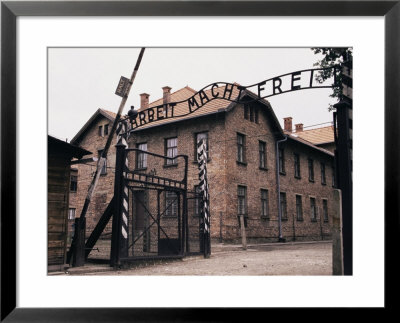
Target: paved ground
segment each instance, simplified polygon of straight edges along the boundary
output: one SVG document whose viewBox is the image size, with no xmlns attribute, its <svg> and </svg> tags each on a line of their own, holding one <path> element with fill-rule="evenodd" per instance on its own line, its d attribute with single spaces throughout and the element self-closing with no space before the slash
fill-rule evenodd
<svg viewBox="0 0 400 323">
<path fill-rule="evenodd" d="M 320 242 L 276 243 L 266 244 L 248 245 L 248 250 L 242 250 L 241 245 L 230 245 L 218 244 L 212 245 L 212 254 L 209 259 L 205 259 L 201 256 L 194 256 L 176 260 L 168 260 L 151 262 L 144 264 L 137 264 L 129 269 L 115 271 L 107 265 L 94 265 L 88 264 L 83 267 L 77 268 L 70 268 L 67 274 L 70 275 L 332 275 L 332 245 L 331 241 L 322 241 Z M 54 273 L 54 275 L 58 274 L 66 275 L 66 273 Z"/>
</svg>

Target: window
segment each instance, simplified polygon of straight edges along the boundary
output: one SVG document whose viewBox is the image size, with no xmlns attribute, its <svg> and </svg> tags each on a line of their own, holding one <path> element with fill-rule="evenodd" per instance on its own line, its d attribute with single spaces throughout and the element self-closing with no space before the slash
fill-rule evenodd
<svg viewBox="0 0 400 323">
<path fill-rule="evenodd" d="M 77 179 L 78 181 L 77 171 L 73 171 L 71 172 L 70 181 L 70 191 L 73 192 L 77 192 Z"/>
<path fill-rule="evenodd" d="M 102 125 L 98 127 L 98 135 L 102 137 L 103 137 L 103 126 Z"/>
<path fill-rule="evenodd" d="M 207 159 L 208 161 L 210 159 L 209 150 L 208 132 L 203 132 L 199 133 L 196 133 L 195 136 L 195 160 L 198 161 L 197 150 L 197 146 L 200 140 L 203 139 L 206 141 L 206 145 Z"/>
<path fill-rule="evenodd" d="M 248 120 L 249 118 L 249 106 L 245 104 L 244 107 L 244 119 Z"/>
<path fill-rule="evenodd" d="M 239 226 L 240 224 L 240 216 L 243 216 L 244 218 L 244 223 L 246 228 L 247 226 L 247 188 L 244 186 L 238 186 L 238 214 Z"/>
<path fill-rule="evenodd" d="M 109 131 L 109 125 L 107 124 L 108 125 L 104 125 L 104 135 L 108 135 L 109 133 L 108 129 Z"/>
<path fill-rule="evenodd" d="M 310 198 L 310 209 L 311 221 L 317 221 L 317 216 L 316 203 L 315 198 Z"/>
<path fill-rule="evenodd" d="M 259 120 L 259 115 L 257 107 L 252 106 L 247 104 L 245 104 L 244 107 L 244 119 L 249 120 L 258 124 Z"/>
<path fill-rule="evenodd" d="M 170 191 L 166 191 L 165 196 L 165 216 L 177 216 L 178 212 L 178 196 L 176 192 Z"/>
<path fill-rule="evenodd" d="M 322 200 L 323 204 L 323 214 L 324 222 L 328 222 L 329 221 L 328 216 L 328 204 L 326 199 L 324 199 Z"/>
<path fill-rule="evenodd" d="M 263 169 L 266 169 L 266 143 L 261 141 L 259 141 L 259 167 Z"/>
<path fill-rule="evenodd" d="M 303 220 L 303 216 L 302 201 L 302 196 L 300 195 L 296 195 L 296 214 L 298 222 Z"/>
<path fill-rule="evenodd" d="M 250 121 L 253 122 L 254 122 L 254 107 L 252 106 L 250 106 Z"/>
<path fill-rule="evenodd" d="M 238 215 L 245 215 L 247 210 L 246 192 L 247 188 L 244 186 L 238 186 Z"/>
<path fill-rule="evenodd" d="M 100 175 L 106 175 L 107 173 L 107 158 L 105 158 L 105 161 L 103 166 L 100 172 Z M 99 150 L 98 153 L 99 158 L 101 157 L 103 150 Z"/>
<path fill-rule="evenodd" d="M 175 159 L 166 159 L 166 165 L 176 165 L 177 163 L 177 159 L 175 158 L 173 158 L 177 156 L 177 143 L 178 139 L 175 137 L 176 138 L 172 138 L 166 139 L 165 144 L 166 142 L 166 156 Z"/>
<path fill-rule="evenodd" d="M 312 159 L 308 159 L 308 164 L 309 176 L 309 180 L 310 182 L 314 182 L 314 170 L 313 161 Z"/>
<path fill-rule="evenodd" d="M 269 207 L 268 194 L 268 190 L 262 189 L 261 189 L 261 216 L 264 218 L 269 218 Z"/>
<path fill-rule="evenodd" d="M 287 220 L 287 208 L 286 193 L 282 192 L 280 192 L 280 199 L 281 215 L 281 219 L 283 220 Z"/>
<path fill-rule="evenodd" d="M 294 156 L 294 177 L 297 178 L 301 178 L 300 167 L 300 158 L 299 154 L 295 153 Z"/>
<path fill-rule="evenodd" d="M 254 115 L 254 119 L 255 123 L 259 124 L 257 123 L 259 123 L 259 119 L 258 110 L 259 109 L 255 108 Z"/>
<path fill-rule="evenodd" d="M 137 152 L 137 168 L 139 169 L 143 169 L 147 168 L 147 153 L 141 152 Z M 137 149 L 139 149 L 143 151 L 147 151 L 147 143 L 140 143 L 142 144 L 137 144 Z"/>
<path fill-rule="evenodd" d="M 76 216 L 76 208 L 69 208 L 68 213 L 68 220 L 74 220 Z"/>
<path fill-rule="evenodd" d="M 245 163 L 245 135 L 239 134 L 238 132 L 237 137 L 237 161 L 240 163 Z"/>
<path fill-rule="evenodd" d="M 326 181 L 325 168 L 325 164 L 321 162 L 320 167 L 321 165 L 321 183 L 322 185 L 326 185 Z"/>
<path fill-rule="evenodd" d="M 283 148 L 279 148 L 279 171 L 281 174 L 285 174 L 285 163 L 284 154 L 284 150 Z"/>
</svg>

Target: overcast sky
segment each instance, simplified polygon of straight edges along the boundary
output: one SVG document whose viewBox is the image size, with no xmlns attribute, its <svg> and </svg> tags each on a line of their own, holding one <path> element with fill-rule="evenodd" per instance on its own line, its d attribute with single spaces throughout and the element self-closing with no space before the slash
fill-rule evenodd
<svg viewBox="0 0 400 323">
<path fill-rule="evenodd" d="M 196 90 L 214 82 L 236 82 L 244 86 L 253 84 L 282 74 L 304 69 L 313 68 L 313 64 L 322 57 L 316 55 L 308 48 L 146 48 L 142 61 L 123 113 L 127 112 L 133 104 L 137 109 L 140 104 L 139 93 L 150 93 L 150 103 L 162 97 L 162 87 L 169 86 L 174 92 L 187 85 Z M 102 108 L 116 113 L 122 98 L 114 94 L 121 75 L 130 78 L 141 48 L 49 48 L 48 54 L 48 134 L 70 141 L 97 109 Z M 283 118 L 291 116 L 294 124 L 303 123 L 305 127 L 332 121 L 332 113 L 328 111 L 329 103 L 336 103 L 335 99 L 330 98 L 331 89 L 310 89 L 275 96 L 268 98 L 282 126 Z"/>
</svg>

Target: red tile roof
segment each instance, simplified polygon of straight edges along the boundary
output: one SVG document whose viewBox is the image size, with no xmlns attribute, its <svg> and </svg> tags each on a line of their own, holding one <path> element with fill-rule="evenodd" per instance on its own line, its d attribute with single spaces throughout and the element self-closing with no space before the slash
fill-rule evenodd
<svg viewBox="0 0 400 323">
<path fill-rule="evenodd" d="M 315 145 L 334 142 L 334 130 L 332 125 L 330 126 L 324 127 L 307 130 L 306 130 L 299 132 L 292 133 L 299 137 L 312 143 Z"/>
<path fill-rule="evenodd" d="M 99 109 L 110 117 L 110 118 L 115 119 L 117 115 L 118 114 L 104 109 Z"/>
</svg>

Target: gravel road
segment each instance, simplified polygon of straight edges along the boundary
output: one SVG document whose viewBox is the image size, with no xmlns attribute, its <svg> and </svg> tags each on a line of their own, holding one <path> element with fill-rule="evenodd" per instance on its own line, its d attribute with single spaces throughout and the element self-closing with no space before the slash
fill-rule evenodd
<svg viewBox="0 0 400 323">
<path fill-rule="evenodd" d="M 153 262 L 149 262 L 145 264 L 137 264 L 128 269 L 114 271 L 106 265 L 92 265 L 88 264 L 80 268 L 71 268 L 67 273 L 71 275 L 140 275 L 144 276 L 155 275 L 272 275 L 332 275 L 332 245 L 331 241 L 319 241 L 321 242 L 275 243 L 267 244 L 249 245 L 247 250 L 243 250 L 240 245 L 230 245 L 216 244 L 212 246 L 212 254 L 210 258 L 205 259 L 201 256 L 193 256 L 177 260 L 168 260 Z"/>
</svg>

